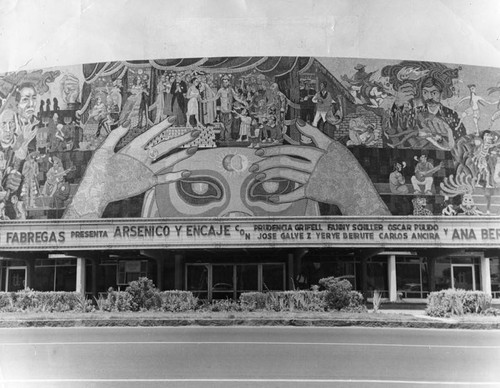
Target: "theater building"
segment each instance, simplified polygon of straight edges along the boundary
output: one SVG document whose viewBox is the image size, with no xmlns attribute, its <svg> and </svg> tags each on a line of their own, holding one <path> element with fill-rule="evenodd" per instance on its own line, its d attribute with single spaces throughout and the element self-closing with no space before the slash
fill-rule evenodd
<svg viewBox="0 0 500 388">
<path fill-rule="evenodd" d="M 294 57 L 220 57 L 108 62 L 0 75 L 0 169 L 2 176 L 0 195 L 0 290 L 13 291 L 27 287 L 44 291 L 80 291 L 91 295 L 126 287 L 129 282 L 146 275 L 161 289 L 186 289 L 205 299 L 237 298 L 241 292 L 308 289 L 323 277 L 334 276 L 348 280 L 368 298 L 378 289 L 391 301 L 423 301 L 431 291 L 453 288 L 487 291 L 500 300 L 500 123 L 498 109 L 500 69 L 413 61 Z M 471 102 L 481 95 L 488 104 L 475 105 Z"/>
</svg>

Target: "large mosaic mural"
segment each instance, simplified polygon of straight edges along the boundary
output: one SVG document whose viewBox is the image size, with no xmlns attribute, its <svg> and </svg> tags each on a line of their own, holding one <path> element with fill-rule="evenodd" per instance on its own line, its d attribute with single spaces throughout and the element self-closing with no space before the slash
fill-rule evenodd
<svg viewBox="0 0 500 388">
<path fill-rule="evenodd" d="M 222 57 L 111 62 L 0 74 L 0 220 L 148 217 L 197 217 L 363 215 L 500 215 L 500 69 L 417 61 L 295 57 Z"/>
</svg>

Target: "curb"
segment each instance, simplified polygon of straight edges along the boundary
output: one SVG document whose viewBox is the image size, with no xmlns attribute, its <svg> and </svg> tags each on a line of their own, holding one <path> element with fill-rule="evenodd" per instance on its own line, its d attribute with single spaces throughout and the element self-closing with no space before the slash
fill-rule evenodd
<svg viewBox="0 0 500 388">
<path fill-rule="evenodd" d="M 237 319 L 166 319 L 153 319 L 56 319 L 0 320 L 0 328 L 56 327 L 172 327 L 195 326 L 285 326 L 308 327 L 344 327 L 355 326 L 360 327 L 415 328 L 452 329 L 483 330 L 500 330 L 500 322 L 496 323 L 459 322 L 454 320 L 430 321 L 361 320 L 355 319 Z"/>
</svg>

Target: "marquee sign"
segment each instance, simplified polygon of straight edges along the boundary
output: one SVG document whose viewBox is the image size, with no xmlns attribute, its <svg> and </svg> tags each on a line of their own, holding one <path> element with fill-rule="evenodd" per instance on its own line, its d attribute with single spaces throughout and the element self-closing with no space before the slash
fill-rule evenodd
<svg viewBox="0 0 500 388">
<path fill-rule="evenodd" d="M 213 219 L 209 218 L 175 219 L 134 219 L 33 222 L 6 221 L 0 227 L 0 250 L 9 251 L 36 250 L 129 249 L 177 249 L 231 247 L 259 248 L 270 247 L 385 247 L 389 248 L 444 247 L 484 248 L 500 246 L 500 217 L 454 217 L 448 221 L 434 217 L 319 217 L 313 218 L 287 217 L 283 218 L 255 218 Z"/>
</svg>

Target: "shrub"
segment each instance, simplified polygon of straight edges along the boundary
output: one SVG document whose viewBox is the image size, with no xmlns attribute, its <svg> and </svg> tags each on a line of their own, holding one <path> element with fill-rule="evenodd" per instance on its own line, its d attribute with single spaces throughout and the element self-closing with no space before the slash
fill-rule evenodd
<svg viewBox="0 0 500 388">
<path fill-rule="evenodd" d="M 286 291 L 261 293 L 257 292 L 241 293 L 240 300 L 241 309 L 245 311 L 265 310 L 270 311 L 325 311 L 325 292 L 318 292 L 302 290 L 296 291 Z"/>
<path fill-rule="evenodd" d="M 342 312 L 366 312 L 367 310 L 364 299 L 363 295 L 360 292 L 356 291 L 350 291 L 349 296 L 349 304 L 348 306 L 341 309 Z"/>
<path fill-rule="evenodd" d="M 10 293 L 1 293 L 0 300 L 0 311 L 7 312 L 21 312 L 25 311 L 34 312 L 64 312 L 68 311 L 85 312 L 92 310 L 91 301 L 86 299 L 81 293 L 73 292 L 48 292 L 36 291 L 29 289 Z"/>
<path fill-rule="evenodd" d="M 480 313 L 488 309 L 491 304 L 491 296 L 483 291 L 469 291 L 458 289 L 448 289 L 430 293 L 428 299 L 426 310 L 427 315 L 438 317 L 445 317 L 453 315 L 461 315 L 471 313 Z"/>
<path fill-rule="evenodd" d="M 190 311 L 195 309 L 198 303 L 198 299 L 189 291 L 179 291 L 176 290 L 172 291 L 164 291 L 159 293 L 161 301 L 161 308 L 163 311 L 174 312 L 179 312 Z"/>
<path fill-rule="evenodd" d="M 12 296 L 10 292 L 0 292 L 0 311 L 4 312 L 11 311 L 12 311 L 13 307 L 13 301 Z"/>
<path fill-rule="evenodd" d="M 132 303 L 132 295 L 125 291 L 116 291 L 112 288 L 109 288 L 106 297 L 100 296 L 96 301 L 98 309 L 102 311 L 112 312 L 116 312 L 131 311 Z"/>
<path fill-rule="evenodd" d="M 496 309 L 496 308 L 489 307 L 481 312 L 481 314 L 488 316 L 500 316 L 500 309 Z"/>
<path fill-rule="evenodd" d="M 239 302 L 231 299 L 223 299 L 219 300 L 214 300 L 210 303 L 208 303 L 202 307 L 203 310 L 207 310 L 213 312 L 232 312 L 241 311 L 241 307 Z"/>
<path fill-rule="evenodd" d="M 239 298 L 241 307 L 243 310 L 247 311 L 266 310 L 266 294 L 259 292 L 248 292 L 246 293 L 242 293 Z"/>
<path fill-rule="evenodd" d="M 131 311 L 149 310 L 159 310 L 162 306 L 162 301 L 159 290 L 155 286 L 152 281 L 146 277 L 141 277 L 136 281 L 132 281 L 125 291 L 130 294 L 132 298 L 130 308 Z"/>
<path fill-rule="evenodd" d="M 319 283 L 326 291 L 325 300 L 326 306 L 328 310 L 340 310 L 348 308 L 357 308 L 365 303 L 362 295 L 355 291 L 352 291 L 352 285 L 348 280 L 344 279 L 341 280 L 334 277 L 319 279 Z"/>
<path fill-rule="evenodd" d="M 374 290 L 372 301 L 373 307 L 373 312 L 377 313 L 379 309 L 382 301 L 382 293 L 378 290 Z"/>
</svg>

